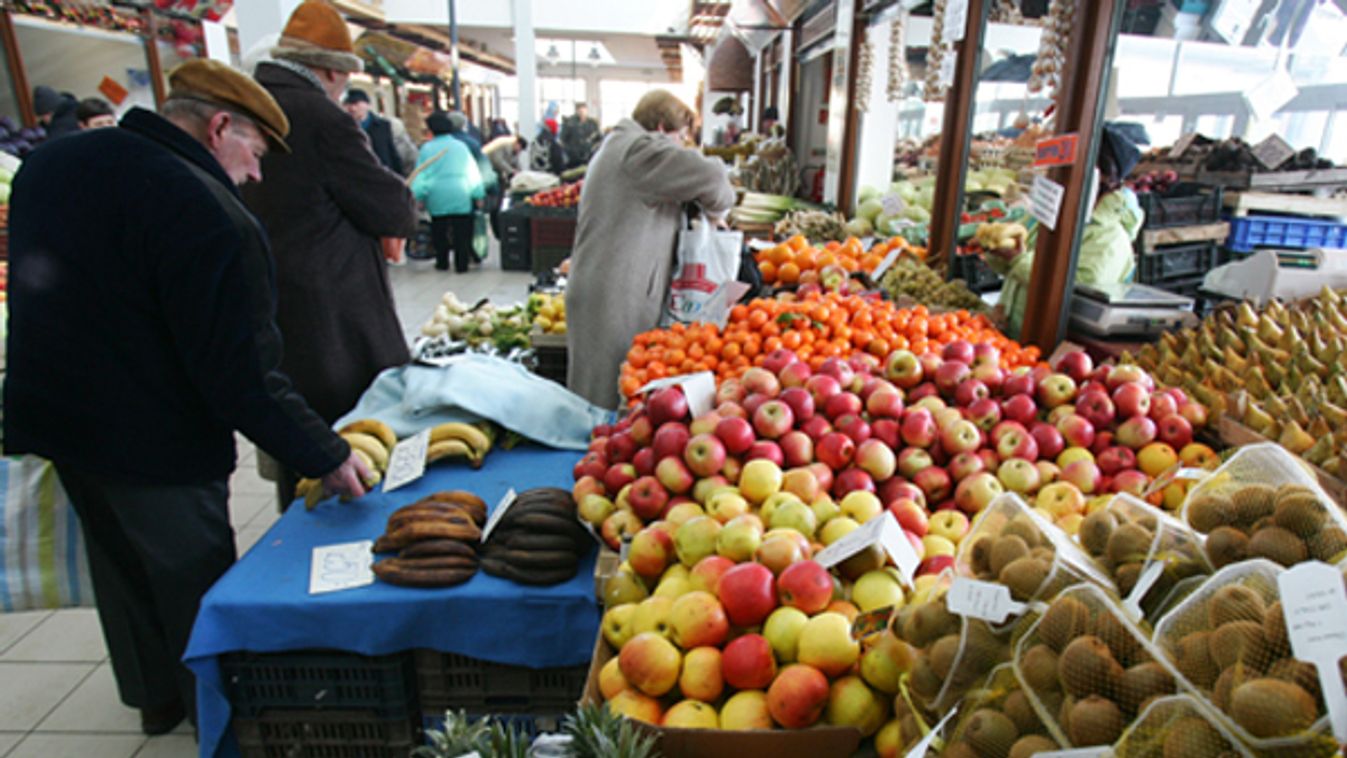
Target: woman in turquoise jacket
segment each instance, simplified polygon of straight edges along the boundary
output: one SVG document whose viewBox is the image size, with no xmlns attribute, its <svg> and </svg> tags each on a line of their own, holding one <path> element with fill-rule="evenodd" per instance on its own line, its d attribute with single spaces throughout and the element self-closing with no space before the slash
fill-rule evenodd
<svg viewBox="0 0 1347 758">
<path fill-rule="evenodd" d="M 425 205 L 431 217 L 431 241 L 436 257 L 436 269 L 448 270 L 448 254 L 452 237 L 455 271 L 465 273 L 473 256 L 474 211 L 486 195 L 483 181 L 475 160 L 467 146 L 451 134 L 452 127 L 449 115 L 443 112 L 435 112 L 427 120 L 427 126 L 435 137 L 421 147 L 412 188 L 414 196 Z"/>
<path fill-rule="evenodd" d="M 1133 190 L 1122 185 L 1122 180 L 1135 167 L 1141 152 L 1122 130 L 1106 124 L 1097 163 L 1101 178 L 1098 199 L 1082 235 L 1074 283 L 1088 285 L 1130 282 L 1135 269 L 1133 244 L 1145 218 Z M 1021 333 L 1029 293 L 1028 286 L 1033 266 L 1037 231 L 1035 226 L 1021 248 L 987 251 L 986 259 L 991 268 L 1006 277 L 1000 299 L 1000 308 L 1007 321 L 1006 334 L 1017 338 Z"/>
</svg>

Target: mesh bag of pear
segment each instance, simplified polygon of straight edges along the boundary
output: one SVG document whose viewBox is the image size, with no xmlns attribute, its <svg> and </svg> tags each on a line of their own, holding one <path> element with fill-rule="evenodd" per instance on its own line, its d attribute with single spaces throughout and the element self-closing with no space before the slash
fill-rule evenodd
<svg viewBox="0 0 1347 758">
<path fill-rule="evenodd" d="M 1183 507 L 1183 519 L 1198 532 L 1207 536 L 1205 549 L 1213 567 L 1218 568 L 1251 558 L 1265 558 L 1286 567 L 1311 559 L 1337 564 L 1347 558 L 1347 514 L 1334 502 L 1300 460 L 1275 443 L 1261 443 L 1241 448 L 1219 469 L 1190 492 Z"/>
<path fill-rule="evenodd" d="M 1178 692 L 1176 679 L 1168 664 L 1153 653 L 1146 630 L 1130 619 L 1114 596 L 1092 584 L 1079 584 L 1063 591 L 1016 641 L 1014 667 L 1029 699 L 1051 735 L 1064 744 L 1078 748 L 1113 744 L 1152 699 Z"/>
<path fill-rule="evenodd" d="M 1027 758 L 1039 752 L 1060 750 L 1061 746 L 1050 734 L 1028 698 L 1011 664 L 1002 664 L 994 669 L 980 686 L 968 691 L 964 698 L 958 719 L 945 735 L 945 748 L 940 754 L 945 758 Z"/>
<path fill-rule="evenodd" d="M 1050 600 L 1062 589 L 1083 581 L 1089 581 L 1113 590 L 1112 581 L 1071 538 L 1042 514 L 1032 509 L 1013 492 L 996 497 L 976 518 L 967 536 L 961 541 L 956 559 L 956 569 L 960 575 L 1007 585 L 1015 601 Z"/>
<path fill-rule="evenodd" d="M 1283 756 L 1329 756 L 1336 753 L 1319 687 L 1317 669 L 1311 664 L 1293 659 L 1278 590 L 1277 577 L 1284 569 L 1271 561 L 1256 559 L 1225 567 L 1214 574 L 1200 588 L 1163 617 L 1156 626 L 1154 644 L 1183 682 L 1214 708 L 1229 730 L 1256 753 Z"/>
<path fill-rule="evenodd" d="M 1214 718 L 1191 693 L 1153 698 L 1113 747 L 1113 757 L 1119 758 L 1251 758 L 1252 754 L 1220 720 Z"/>
<path fill-rule="evenodd" d="M 1154 563 L 1164 568 L 1149 589 L 1142 587 L 1136 601 L 1148 619 L 1157 620 L 1160 613 L 1201 583 L 1213 570 L 1204 551 L 1202 540 L 1181 520 L 1129 494 L 1124 493 L 1116 496 L 1084 519 L 1076 536 L 1081 546 L 1112 579 L 1119 593 L 1130 600 L 1143 571 Z"/>
</svg>

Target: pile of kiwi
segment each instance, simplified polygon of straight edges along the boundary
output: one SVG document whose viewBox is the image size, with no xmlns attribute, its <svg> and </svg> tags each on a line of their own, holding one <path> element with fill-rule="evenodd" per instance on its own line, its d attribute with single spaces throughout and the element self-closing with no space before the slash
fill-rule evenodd
<svg viewBox="0 0 1347 758">
<path fill-rule="evenodd" d="M 977 579 L 1001 583 L 1009 588 L 1014 599 L 1023 603 L 1041 594 L 1052 575 L 1056 555 L 1053 543 L 1047 539 L 1029 516 L 1022 514 L 1011 519 L 998 531 L 988 529 L 975 537 L 967 554 L 969 567 Z"/>
<path fill-rule="evenodd" d="M 1189 695 L 1162 698 L 1147 708 L 1140 719 L 1114 748 L 1116 758 L 1236 758 L 1240 755 L 1233 747 L 1231 741 L 1204 716 Z"/>
<path fill-rule="evenodd" d="M 1128 724 L 1154 699 L 1176 692 L 1176 680 L 1165 667 L 1151 658 L 1138 635 L 1109 608 L 1109 600 L 1096 588 L 1084 586 L 1066 592 L 1053 601 L 1030 634 L 1021 640 L 1015 667 L 1022 682 L 1048 713 L 1056 713 L 1061 733 L 1072 745 L 1082 747 L 1116 743 Z"/>
<path fill-rule="evenodd" d="M 1185 508 L 1185 517 L 1194 530 L 1207 535 L 1206 550 L 1209 560 L 1217 568 L 1251 558 L 1266 558 L 1286 567 L 1311 559 L 1334 563 L 1347 552 L 1347 532 L 1330 515 L 1332 504 L 1324 502 L 1316 491 L 1303 485 L 1288 483 L 1276 487 L 1260 483 L 1246 483 L 1230 489 L 1214 489 L 1197 493 Z"/>
<path fill-rule="evenodd" d="M 1146 510 L 1143 506 L 1127 507 L 1121 505 L 1096 511 L 1084 519 L 1077 534 L 1078 542 L 1112 578 L 1120 594 L 1126 596 L 1131 593 L 1144 568 L 1161 525 L 1161 517 Z M 1148 617 L 1153 617 L 1178 585 L 1186 579 L 1211 573 L 1200 542 L 1184 527 L 1175 523 L 1169 526 L 1155 557 L 1164 561 L 1163 573 L 1143 599 L 1141 604 Z"/>
<path fill-rule="evenodd" d="M 912 694 L 924 705 L 935 710 L 943 710 L 953 705 L 968 690 L 982 682 L 994 667 L 1009 660 L 1010 650 L 1005 634 L 997 632 L 980 620 L 963 618 L 949 611 L 943 596 L 928 602 L 905 607 L 893 615 L 889 628 L 895 635 L 919 651 L 908 674 L 908 686 Z"/>
<path fill-rule="evenodd" d="M 1230 583 L 1216 589 L 1204 600 L 1182 610 L 1172 626 L 1191 630 L 1179 637 L 1165 629 L 1160 642 L 1173 661 L 1178 671 L 1251 736 L 1258 738 L 1287 737 L 1303 733 L 1323 714 L 1324 707 L 1315 667 L 1292 657 L 1281 601 L 1269 602 L 1263 593 L 1245 583 Z"/>
<path fill-rule="evenodd" d="M 967 693 L 963 704 L 964 713 L 941 756 L 992 758 L 1027 758 L 1039 752 L 1061 750 L 1060 746 L 1050 735 L 1009 666 L 1002 666 L 993 671 L 984 687 Z"/>
</svg>

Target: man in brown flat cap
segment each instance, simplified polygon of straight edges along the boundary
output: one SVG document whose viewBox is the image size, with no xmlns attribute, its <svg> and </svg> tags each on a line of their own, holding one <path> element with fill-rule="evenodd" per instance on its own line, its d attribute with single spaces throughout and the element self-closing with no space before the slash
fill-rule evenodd
<svg viewBox="0 0 1347 758">
<path fill-rule="evenodd" d="M 194 711 L 194 678 L 181 661 L 202 595 L 236 559 L 228 508 L 228 478 L 235 465 L 235 429 L 305 476 L 320 478 L 331 492 L 360 497 L 369 472 L 280 372 L 281 341 L 274 320 L 273 265 L 265 232 L 240 199 L 237 185 L 261 179 L 261 158 L 270 149 L 284 151 L 289 122 L 275 101 L 250 78 L 214 61 L 195 60 L 174 70 L 162 115 L 133 108 L 116 128 L 82 131 L 34 153 L 15 176 L 11 198 L 8 369 L 4 390 L 4 452 L 32 453 L 51 459 L 81 520 L 100 617 L 122 701 L 140 711 L 145 733 L 165 733 Z"/>
<path fill-rule="evenodd" d="M 301 3 L 289 18 L 270 60 L 258 65 L 254 78 L 275 97 L 291 123 L 290 153 L 269 155 L 263 162 L 264 180 L 244 190 L 245 199 L 263 222 L 271 238 L 277 264 L 278 296 L 277 322 L 287 343 L 282 367 L 319 414 L 330 424 L 349 411 L 381 370 L 409 362 L 408 347 L 396 310 L 380 239 L 413 237 L 416 227 L 412 196 L 401 177 L 382 166 L 371 150 L 365 133 L 339 104 L 351 73 L 362 69 L 345 22 L 332 6 L 316 0 Z M 280 488 L 283 503 L 293 491 L 293 475 L 285 473 Z"/>
</svg>

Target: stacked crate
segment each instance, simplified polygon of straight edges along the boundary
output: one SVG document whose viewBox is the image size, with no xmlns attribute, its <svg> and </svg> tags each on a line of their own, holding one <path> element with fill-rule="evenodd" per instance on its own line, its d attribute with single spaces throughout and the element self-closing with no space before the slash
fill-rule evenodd
<svg viewBox="0 0 1347 758">
<path fill-rule="evenodd" d="M 1220 247 L 1229 233 L 1229 224 L 1221 221 L 1222 191 L 1220 187 L 1183 182 L 1167 193 L 1142 193 L 1137 196 L 1146 217 L 1135 243 L 1137 257 L 1135 281 L 1188 297 L 1197 297 L 1206 273 L 1220 263 Z"/>
</svg>

